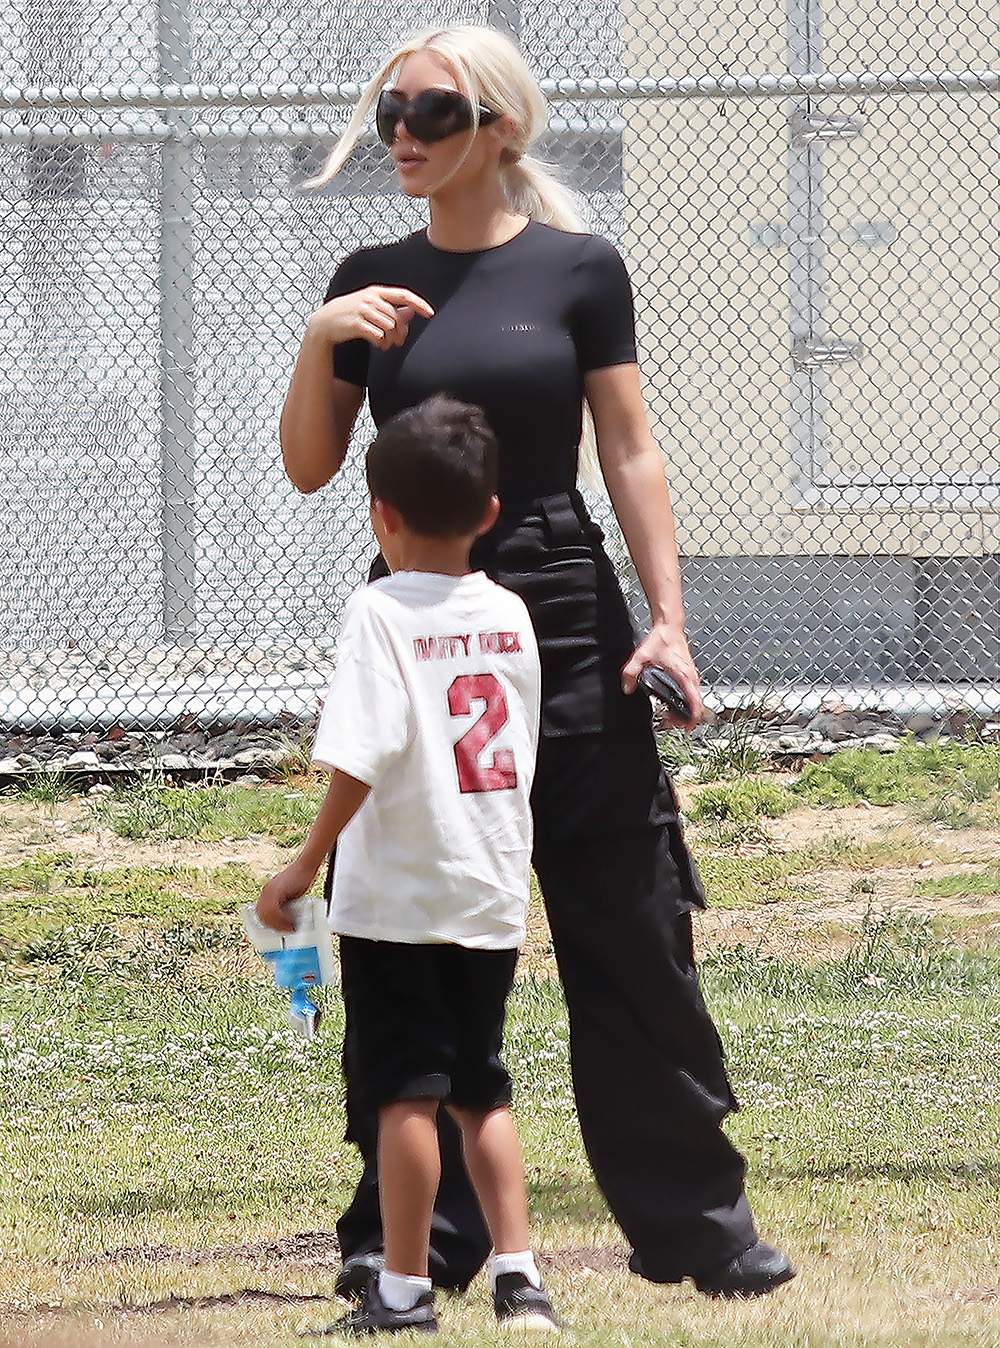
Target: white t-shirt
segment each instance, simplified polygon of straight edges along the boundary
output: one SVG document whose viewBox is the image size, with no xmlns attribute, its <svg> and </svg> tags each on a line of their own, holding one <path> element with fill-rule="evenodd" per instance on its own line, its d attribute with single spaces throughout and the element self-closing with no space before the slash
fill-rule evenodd
<svg viewBox="0 0 1000 1348">
<path fill-rule="evenodd" d="M 330 922 L 340 934 L 405 943 L 453 943 L 475 948 L 508 949 L 524 943 L 532 832 L 529 795 L 534 769 L 540 705 L 540 672 L 536 640 L 524 602 L 479 571 L 456 577 L 437 573 L 399 572 L 359 590 L 347 603 L 338 649 L 338 661 L 317 731 L 312 761 L 329 769 L 338 768 L 371 786 L 371 794 L 338 840 Z"/>
</svg>

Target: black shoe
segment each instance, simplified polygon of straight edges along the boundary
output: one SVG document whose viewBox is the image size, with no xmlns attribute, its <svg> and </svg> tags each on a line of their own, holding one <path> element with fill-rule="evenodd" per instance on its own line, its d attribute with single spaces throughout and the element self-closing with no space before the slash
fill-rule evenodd
<svg viewBox="0 0 1000 1348">
<path fill-rule="evenodd" d="M 697 1289 L 711 1297 L 749 1299 L 765 1295 L 796 1276 L 796 1270 L 783 1252 L 758 1240 L 752 1247 L 727 1263 L 707 1273 L 694 1278 Z"/>
<path fill-rule="evenodd" d="M 337 1276 L 334 1289 L 337 1296 L 349 1301 L 362 1302 L 369 1288 L 377 1281 L 379 1273 L 385 1268 L 385 1256 L 380 1250 L 368 1253 L 352 1256 L 345 1260 Z"/>
<path fill-rule="evenodd" d="M 360 1306 L 319 1333 L 326 1335 L 343 1334 L 349 1336 L 364 1336 L 381 1333 L 395 1333 L 410 1331 L 430 1334 L 437 1333 L 439 1328 L 434 1308 L 434 1289 L 422 1293 L 413 1307 L 404 1311 L 397 1311 L 386 1306 L 381 1297 L 377 1277 L 369 1284 Z"/>
<path fill-rule="evenodd" d="M 536 1288 L 522 1272 L 511 1272 L 497 1277 L 493 1294 L 494 1309 L 499 1326 L 536 1331 L 557 1331 L 563 1328 L 563 1323 L 555 1313 L 544 1288 Z"/>
</svg>

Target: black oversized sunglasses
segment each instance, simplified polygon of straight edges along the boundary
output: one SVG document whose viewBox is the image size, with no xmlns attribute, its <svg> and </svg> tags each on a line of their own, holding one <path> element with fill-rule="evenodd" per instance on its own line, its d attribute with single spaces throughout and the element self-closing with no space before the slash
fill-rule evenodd
<svg viewBox="0 0 1000 1348">
<path fill-rule="evenodd" d="M 395 128 L 400 119 L 413 139 L 425 144 L 435 143 L 472 127 L 473 121 L 471 103 L 459 91 L 430 88 L 422 91 L 409 100 L 394 90 L 385 90 L 380 94 L 376 107 L 376 126 L 379 137 L 385 145 L 391 146 L 395 138 Z M 478 109 L 479 126 L 484 126 L 498 120 L 501 114 L 480 105 Z"/>
</svg>

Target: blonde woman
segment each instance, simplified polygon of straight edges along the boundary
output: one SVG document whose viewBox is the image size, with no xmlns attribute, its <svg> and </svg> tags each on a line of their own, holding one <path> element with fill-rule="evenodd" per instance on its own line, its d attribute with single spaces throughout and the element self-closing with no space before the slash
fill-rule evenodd
<svg viewBox="0 0 1000 1348">
<path fill-rule="evenodd" d="M 720 1127 L 735 1106 L 716 1030 L 701 998 L 693 958 L 689 912 L 705 902 L 681 833 L 673 790 L 659 768 L 646 694 L 635 689 L 644 666 L 662 666 L 684 690 L 696 725 L 704 706 L 686 637 L 670 498 L 643 401 L 636 358 L 631 290 L 623 263 L 611 244 L 584 232 L 571 198 L 529 151 L 547 124 L 545 98 L 514 45 L 486 27 L 456 27 L 422 35 L 398 48 L 374 76 L 317 184 L 332 180 L 372 111 L 404 192 L 429 201 L 429 226 L 395 243 L 356 252 L 343 261 L 306 330 L 283 412 L 280 433 L 288 477 L 304 493 L 323 488 L 341 467 L 365 396 L 377 423 L 439 391 L 482 407 L 499 441 L 501 518 L 473 552 L 473 563 L 523 597 L 535 623 L 542 660 L 543 728 L 534 793 L 535 860 L 569 1008 L 574 1084 L 581 1128 L 595 1177 L 633 1249 L 631 1269 L 656 1283 L 691 1278 L 709 1296 L 761 1296 L 795 1275 L 787 1257 L 758 1239 L 743 1190 L 744 1162 Z M 344 1260 L 337 1290 L 360 1298 L 381 1267 L 374 1122 L 351 1077 L 350 987 L 346 985 L 349 1133 L 365 1155 L 365 1177 L 338 1228 Z M 452 1140 L 444 1136 L 445 1164 L 432 1237 L 431 1275 L 442 1286 L 465 1287 L 488 1255 L 489 1241 Z M 638 645 L 616 577 L 575 485 L 586 404 L 592 420 L 600 469 L 649 604 L 652 629 Z M 477 753 L 486 762 L 492 725 L 488 706 L 477 723 Z M 456 720 L 456 743 L 470 727 Z"/>
</svg>

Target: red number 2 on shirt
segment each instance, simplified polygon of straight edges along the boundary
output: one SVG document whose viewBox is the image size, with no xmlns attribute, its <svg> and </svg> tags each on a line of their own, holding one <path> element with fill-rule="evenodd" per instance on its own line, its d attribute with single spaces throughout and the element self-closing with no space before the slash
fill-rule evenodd
<svg viewBox="0 0 1000 1348">
<path fill-rule="evenodd" d="M 513 789 L 517 783 L 513 751 L 509 749 L 495 750 L 488 765 L 480 761 L 483 752 L 491 741 L 508 721 L 508 711 L 503 686 L 493 674 L 482 674 L 457 676 L 448 689 L 449 712 L 453 717 L 470 715 L 473 701 L 482 700 L 486 704 L 482 714 L 454 745 L 460 792 L 473 793 Z"/>
</svg>

